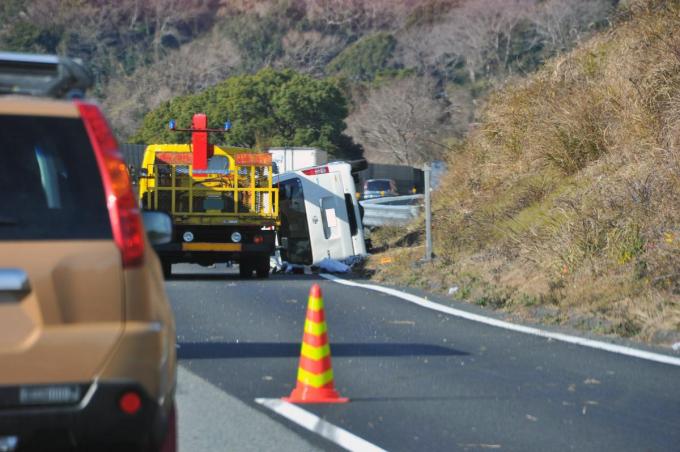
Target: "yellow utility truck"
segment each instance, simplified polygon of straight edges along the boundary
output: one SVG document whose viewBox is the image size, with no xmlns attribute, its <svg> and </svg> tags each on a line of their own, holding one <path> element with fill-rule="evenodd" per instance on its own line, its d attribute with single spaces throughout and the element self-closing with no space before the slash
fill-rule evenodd
<svg viewBox="0 0 680 452">
<path fill-rule="evenodd" d="M 224 262 L 238 262 L 240 277 L 250 278 L 254 271 L 259 278 L 269 277 L 270 257 L 274 251 L 276 229 L 279 225 L 279 190 L 272 185 L 272 159 L 270 154 L 243 148 L 217 146 L 209 143 L 208 132 L 228 132 L 231 123 L 226 123 L 224 129 L 208 129 L 206 114 L 199 113 L 194 115 L 191 128 L 178 129 L 174 121 L 170 121 L 170 130 L 192 132 L 192 144 L 153 144 L 146 147 L 140 172 L 139 191 L 141 207 L 146 210 L 164 211 L 171 216 L 174 228 L 174 237 L 170 243 L 156 247 L 166 276 L 170 276 L 173 263 L 195 263 L 206 266 Z"/>
</svg>

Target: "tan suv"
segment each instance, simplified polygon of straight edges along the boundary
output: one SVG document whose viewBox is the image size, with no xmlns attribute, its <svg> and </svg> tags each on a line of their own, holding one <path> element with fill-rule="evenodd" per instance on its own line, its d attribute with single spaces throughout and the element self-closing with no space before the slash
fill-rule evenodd
<svg viewBox="0 0 680 452">
<path fill-rule="evenodd" d="M 74 61 L 55 57 L 0 53 L 0 142 L 0 451 L 27 450 L 175 450 L 176 436 L 174 398 L 176 379 L 175 329 L 173 316 L 165 294 L 161 267 L 149 241 L 163 242 L 171 238 L 170 218 L 156 211 L 141 217 L 126 169 L 108 124 L 97 105 L 77 99 L 66 100 L 54 99 L 87 84 L 87 73 Z"/>
</svg>

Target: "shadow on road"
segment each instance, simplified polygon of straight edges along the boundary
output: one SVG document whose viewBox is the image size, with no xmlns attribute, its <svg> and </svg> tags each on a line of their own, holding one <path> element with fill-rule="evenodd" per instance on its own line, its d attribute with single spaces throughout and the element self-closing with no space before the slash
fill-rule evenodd
<svg viewBox="0 0 680 452">
<path fill-rule="evenodd" d="M 235 343 L 215 342 L 213 343 L 179 343 L 178 355 L 179 359 L 213 359 L 236 358 L 263 358 L 296 357 L 300 354 L 300 343 Z M 338 343 L 330 345 L 333 357 L 379 357 L 390 356 L 394 357 L 405 356 L 464 356 L 468 353 L 447 347 L 424 344 L 397 343 L 389 344 L 353 343 Z"/>
</svg>

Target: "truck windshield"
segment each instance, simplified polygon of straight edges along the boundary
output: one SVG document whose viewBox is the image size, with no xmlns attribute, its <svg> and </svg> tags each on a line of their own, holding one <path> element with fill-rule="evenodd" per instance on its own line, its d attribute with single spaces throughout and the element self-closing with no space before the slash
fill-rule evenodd
<svg viewBox="0 0 680 452">
<path fill-rule="evenodd" d="M 226 172 L 229 168 L 229 162 L 226 156 L 212 156 L 208 161 L 208 170 L 216 172 Z"/>
<path fill-rule="evenodd" d="M 112 233 L 102 183 L 94 154 L 84 127 L 80 119 L 68 118 L 0 115 L 0 190 L 2 197 L 0 204 L 0 240 L 77 239 L 97 239 L 112 238 Z"/>
</svg>

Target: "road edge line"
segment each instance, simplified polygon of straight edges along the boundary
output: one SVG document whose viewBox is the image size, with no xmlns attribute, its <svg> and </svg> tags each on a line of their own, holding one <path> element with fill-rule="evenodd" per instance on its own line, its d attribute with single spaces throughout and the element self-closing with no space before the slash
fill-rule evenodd
<svg viewBox="0 0 680 452">
<path fill-rule="evenodd" d="M 383 452 L 387 451 L 361 438 L 346 430 L 328 422 L 312 413 L 292 404 L 279 399 L 263 398 L 256 398 L 255 402 L 269 409 L 300 426 L 350 451 Z"/>
<path fill-rule="evenodd" d="M 371 290 L 387 294 L 410 302 L 425 308 L 484 324 L 517 332 L 551 339 L 563 342 L 591 348 L 674 366 L 680 366 L 680 358 L 634 348 L 561 333 L 552 332 L 533 327 L 524 326 L 446 306 L 427 300 L 421 297 L 394 289 L 373 284 L 364 284 L 340 278 L 331 274 L 321 273 L 320 276 L 328 280 L 339 284 Z"/>
</svg>

